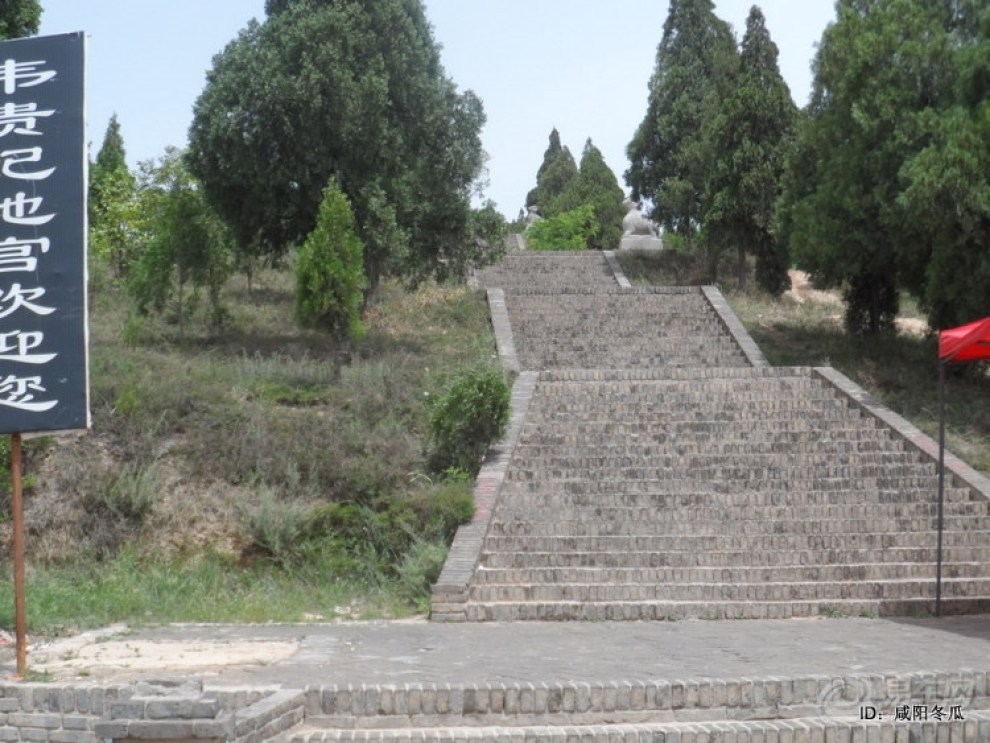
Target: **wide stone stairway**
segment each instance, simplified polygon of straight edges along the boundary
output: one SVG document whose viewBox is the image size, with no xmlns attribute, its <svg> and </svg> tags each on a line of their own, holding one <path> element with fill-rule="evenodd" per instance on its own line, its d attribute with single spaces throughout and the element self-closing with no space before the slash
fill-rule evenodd
<svg viewBox="0 0 990 743">
<path fill-rule="evenodd" d="M 434 619 L 447 621 L 745 619 L 826 616 L 912 616 L 934 612 L 937 551 L 937 462 L 926 438 L 832 369 L 770 368 L 717 291 L 709 288 L 629 288 L 612 254 L 545 254 L 518 252 L 476 278 L 488 290 L 501 353 L 521 371 L 514 395 L 514 424 L 504 443 L 493 451 L 479 479 L 477 519 L 460 533 L 434 594 Z M 954 459 L 945 493 L 941 610 L 947 614 L 990 610 L 990 490 L 985 479 Z"/>
</svg>

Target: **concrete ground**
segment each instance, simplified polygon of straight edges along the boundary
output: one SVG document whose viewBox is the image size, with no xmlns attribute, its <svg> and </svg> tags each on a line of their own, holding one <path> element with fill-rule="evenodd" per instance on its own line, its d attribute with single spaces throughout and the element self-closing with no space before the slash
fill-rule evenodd
<svg viewBox="0 0 990 743">
<path fill-rule="evenodd" d="M 33 674 L 49 680 L 110 683 L 166 674 L 201 677 L 207 686 L 255 686 L 297 688 L 313 685 L 356 684 L 629 681 L 659 679 L 724 678 L 977 670 L 990 670 L 990 615 L 928 619 L 877 619 L 855 618 L 754 621 L 685 621 L 658 623 L 552 623 L 438 624 L 420 620 L 291 625 L 176 625 L 131 629 L 121 625 L 29 647 L 28 664 Z M 0 675 L 9 678 L 14 672 L 13 645 L 0 645 Z"/>
</svg>

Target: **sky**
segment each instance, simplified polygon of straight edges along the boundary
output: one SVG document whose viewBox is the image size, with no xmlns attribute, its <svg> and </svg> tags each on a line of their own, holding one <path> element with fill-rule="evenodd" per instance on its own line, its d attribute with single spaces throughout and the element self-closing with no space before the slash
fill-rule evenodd
<svg viewBox="0 0 990 743">
<path fill-rule="evenodd" d="M 588 137 L 599 148 L 625 190 L 626 148 L 646 112 L 648 84 L 668 7 L 666 0 L 621 3 L 614 0 L 423 0 L 447 74 L 461 90 L 472 89 L 483 100 L 488 120 L 481 137 L 488 156 L 488 183 L 483 192 L 509 220 L 517 216 L 531 188 L 554 126 L 577 160 Z M 42 35 L 81 31 L 88 34 L 87 97 L 90 141 L 94 158 L 112 114 L 117 113 L 130 165 L 162 156 L 167 146 L 184 147 L 195 101 L 201 92 L 213 58 L 253 18 L 263 19 L 264 0 L 43 0 Z M 779 65 L 796 103 L 802 107 L 808 100 L 812 78 L 810 66 L 823 30 L 834 17 L 834 0 L 765 0 L 757 3 L 765 14 L 767 27 L 780 52 Z M 731 24 L 741 41 L 752 0 L 715 0 L 715 14 Z"/>
</svg>

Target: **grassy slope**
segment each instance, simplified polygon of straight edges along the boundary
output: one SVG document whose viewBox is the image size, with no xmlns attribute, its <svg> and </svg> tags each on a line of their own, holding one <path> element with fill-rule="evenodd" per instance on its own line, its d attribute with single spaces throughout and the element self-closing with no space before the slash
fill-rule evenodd
<svg viewBox="0 0 990 743">
<path fill-rule="evenodd" d="M 753 292 L 741 292 L 730 289 L 725 292 L 728 300 L 769 361 L 774 365 L 833 366 L 934 438 L 938 437 L 938 370 L 935 338 L 899 334 L 893 337 L 874 338 L 850 336 L 842 330 L 842 307 L 835 304 L 799 303 L 785 297 L 777 299 Z M 984 367 L 954 368 L 948 385 L 947 404 L 947 447 L 974 467 L 990 477 L 990 380 Z M 672 284 L 690 279 L 691 269 L 683 256 L 659 254 L 654 256 L 619 255 L 631 282 L 642 284 Z"/>
<path fill-rule="evenodd" d="M 452 491 L 469 492 L 468 484 L 442 484 L 426 471 L 424 457 L 427 404 L 457 367 L 491 360 L 495 350 L 482 294 L 461 287 L 428 285 L 413 293 L 391 284 L 384 286 L 368 310 L 369 337 L 344 359 L 321 333 L 298 330 L 292 320 L 292 278 L 287 272 L 266 271 L 257 276 L 250 291 L 241 278 L 232 281 L 225 299 L 232 321 L 219 337 L 200 327 L 180 343 L 173 324 L 131 315 L 126 297 L 111 290 L 96 295 L 91 312 L 92 434 L 33 444 L 26 468 L 38 481 L 28 492 L 29 616 L 32 631 L 96 625 L 111 621 L 300 620 L 309 617 L 396 615 L 414 610 L 399 594 L 398 578 L 380 559 L 396 525 L 379 516 L 391 501 L 404 499 L 421 511 Z M 340 514 L 324 510 L 329 503 L 351 503 L 348 538 L 322 540 L 320 548 L 302 551 L 300 534 L 314 523 L 313 513 L 324 515 L 324 527 Z M 0 598 L 0 627 L 12 624 L 9 591 Z M 0 542 L 9 540 L 9 526 L 0 526 Z"/>
</svg>

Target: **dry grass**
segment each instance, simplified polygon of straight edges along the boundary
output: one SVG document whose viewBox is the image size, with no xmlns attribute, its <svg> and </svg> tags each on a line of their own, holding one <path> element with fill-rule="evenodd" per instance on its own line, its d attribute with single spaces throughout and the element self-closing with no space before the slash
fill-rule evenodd
<svg viewBox="0 0 990 743">
<path fill-rule="evenodd" d="M 93 430 L 87 436 L 59 439 L 27 464 L 39 480 L 28 496 L 29 551 L 36 562 L 71 563 L 83 558 L 107 560 L 127 545 L 140 553 L 188 556 L 208 549 L 237 557 L 250 545 L 243 530 L 244 515 L 271 493 L 281 502 L 310 506 L 330 502 L 356 502 L 373 505 L 422 489 L 426 478 L 425 435 L 429 400 L 454 369 L 493 357 L 494 347 L 483 296 L 464 287 L 427 284 L 412 293 L 393 283 L 383 286 L 367 311 L 368 339 L 350 350 L 335 348 L 326 334 L 300 328 L 293 322 L 292 273 L 268 269 L 255 275 L 251 291 L 242 278 L 234 278 L 225 295 L 231 321 L 220 333 L 200 325 L 179 342 L 176 328 L 163 319 L 135 317 L 119 289 L 94 297 L 91 334 Z M 0 542 L 8 537 L 0 524 Z"/>
</svg>

